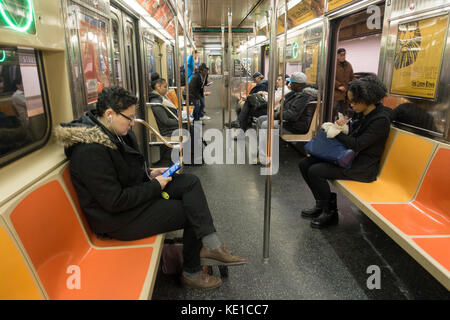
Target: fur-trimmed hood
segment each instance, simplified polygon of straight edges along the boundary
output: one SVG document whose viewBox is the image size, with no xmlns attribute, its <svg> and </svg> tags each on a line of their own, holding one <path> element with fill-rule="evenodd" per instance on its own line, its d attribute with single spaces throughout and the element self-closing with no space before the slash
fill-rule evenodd
<svg viewBox="0 0 450 320">
<path fill-rule="evenodd" d="M 108 131 L 97 119 L 94 111 L 89 111 L 78 119 L 68 123 L 62 123 L 54 129 L 54 133 L 57 139 L 57 141 L 63 145 L 65 149 L 66 155 L 70 156 L 71 148 L 80 143 L 89 144 L 95 143 L 103 145 L 111 149 L 117 149 L 116 140 Z"/>
<path fill-rule="evenodd" d="M 317 98 L 318 94 L 318 90 L 312 87 L 305 87 L 302 91 L 302 92 L 310 95 L 314 98 Z"/>
</svg>

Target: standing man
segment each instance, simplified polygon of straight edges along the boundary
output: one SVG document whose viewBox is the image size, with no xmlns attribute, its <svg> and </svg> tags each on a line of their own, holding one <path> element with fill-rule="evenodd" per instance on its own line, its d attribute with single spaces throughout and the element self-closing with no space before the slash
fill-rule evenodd
<svg viewBox="0 0 450 320">
<path fill-rule="evenodd" d="M 207 83 L 208 73 L 209 69 L 204 62 L 198 68 L 189 84 L 189 92 L 191 101 L 193 101 L 194 105 L 194 120 L 209 120 L 210 118 L 204 114 L 204 96 L 209 94 L 209 92 L 204 92 L 204 88 Z"/>
<path fill-rule="evenodd" d="M 344 115 L 349 115 L 348 109 L 349 107 L 346 101 L 346 93 L 347 87 L 349 82 L 355 79 L 352 67 L 350 63 L 346 59 L 346 50 L 343 48 L 339 48 L 337 51 L 337 57 L 336 74 L 334 95 L 333 114 L 333 120 L 338 119 L 338 111 Z"/>
</svg>

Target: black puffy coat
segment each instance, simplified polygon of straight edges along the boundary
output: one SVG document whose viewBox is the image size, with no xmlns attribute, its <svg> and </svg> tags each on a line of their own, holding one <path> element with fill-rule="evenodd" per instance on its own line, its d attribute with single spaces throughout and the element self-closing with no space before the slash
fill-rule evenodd
<svg viewBox="0 0 450 320">
<path fill-rule="evenodd" d="M 70 160 L 70 171 L 73 184 L 78 195 L 80 204 L 91 228 L 97 234 L 105 234 L 119 230 L 141 214 L 148 211 L 148 207 L 157 199 L 161 198 L 161 188 L 158 180 L 150 180 L 146 173 L 145 161 L 138 149 L 138 145 L 134 134 L 131 130 L 126 136 L 122 136 L 124 143 L 111 133 L 97 120 L 95 111 L 85 113 L 81 118 L 59 126 L 55 130 L 55 134 L 59 141 L 63 143 L 66 155 Z"/>
<path fill-rule="evenodd" d="M 314 88 L 310 87 L 306 87 L 299 92 L 293 91 L 289 92 L 285 97 L 285 100 L 283 108 L 283 120 L 287 121 L 285 125 L 287 130 L 293 133 L 299 134 L 303 134 L 307 133 L 310 127 L 316 106 L 312 106 L 309 108 L 307 108 L 308 103 L 317 99 L 318 91 Z"/>
</svg>

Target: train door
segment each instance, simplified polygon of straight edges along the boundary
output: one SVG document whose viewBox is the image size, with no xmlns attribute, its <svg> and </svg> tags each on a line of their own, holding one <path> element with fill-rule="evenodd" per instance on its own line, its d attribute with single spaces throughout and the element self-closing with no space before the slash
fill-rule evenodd
<svg viewBox="0 0 450 320">
<path fill-rule="evenodd" d="M 346 99 L 346 92 L 348 81 L 369 75 L 378 75 L 384 13 L 384 2 L 367 7 L 363 7 L 356 11 L 346 13 L 344 8 L 341 14 L 334 18 L 330 19 L 330 44 L 328 53 L 329 69 L 329 74 L 335 75 L 328 80 L 328 119 L 335 120 L 338 116 L 338 112 L 348 116 L 352 116 L 352 111 Z"/>
<path fill-rule="evenodd" d="M 75 2 L 71 1 L 65 2 L 66 38 L 71 86 L 71 91 L 74 116 L 78 117 L 86 111 L 93 108 L 97 100 L 98 94 L 103 88 L 111 85 L 111 64 L 110 35 L 109 8 L 104 2 L 100 2 L 96 8 L 91 7 L 89 3 L 80 1 Z"/>
</svg>

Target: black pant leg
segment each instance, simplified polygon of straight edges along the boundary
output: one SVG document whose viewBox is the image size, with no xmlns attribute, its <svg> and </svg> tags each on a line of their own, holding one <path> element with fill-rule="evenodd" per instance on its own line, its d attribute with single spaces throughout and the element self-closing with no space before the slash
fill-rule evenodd
<svg viewBox="0 0 450 320">
<path fill-rule="evenodd" d="M 251 108 L 250 104 L 246 101 L 238 117 L 238 122 L 239 120 L 240 127 L 244 132 L 247 130 L 248 126 L 248 121 Z"/>
<path fill-rule="evenodd" d="M 345 169 L 314 157 L 307 157 L 300 161 L 299 166 L 301 172 L 303 177 L 311 190 L 314 196 L 315 200 L 321 200 L 325 201 L 329 200 L 331 195 L 331 191 L 327 180 L 331 180 L 340 179 L 348 180 L 350 179 L 343 174 Z"/>
<path fill-rule="evenodd" d="M 189 272 L 196 272 L 201 269 L 200 260 L 200 252 L 202 245 L 202 241 L 197 238 L 194 228 L 190 223 L 181 200 L 167 200 L 162 198 L 149 205 L 147 210 L 126 226 L 117 231 L 107 234 L 115 239 L 126 241 L 136 240 L 167 232 L 184 229 L 183 236 L 183 261 L 184 259 L 183 269 Z"/>
<path fill-rule="evenodd" d="M 199 179 L 197 176 L 190 174 L 176 174 L 172 176 L 172 181 L 168 183 L 164 191 L 169 195 L 170 199 L 174 199 L 181 200 L 188 219 L 194 230 L 198 239 L 200 239 L 209 234 L 216 232 L 210 210 L 209 211 L 208 203 Z"/>
</svg>

